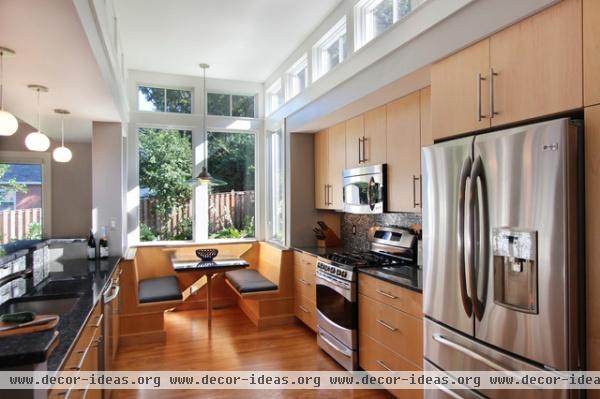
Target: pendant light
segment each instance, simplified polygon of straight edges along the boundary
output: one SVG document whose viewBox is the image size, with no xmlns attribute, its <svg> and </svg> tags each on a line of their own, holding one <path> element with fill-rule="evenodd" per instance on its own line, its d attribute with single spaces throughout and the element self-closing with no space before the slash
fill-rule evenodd
<svg viewBox="0 0 600 399">
<path fill-rule="evenodd" d="M 54 149 L 53 154 L 53 159 L 57 162 L 65 163 L 70 161 L 72 158 L 72 153 L 70 149 L 64 146 L 64 119 L 65 115 L 69 115 L 71 113 L 67 110 L 61 109 L 56 109 L 53 111 L 61 116 L 61 146 Z"/>
<path fill-rule="evenodd" d="M 3 72 L 3 63 L 4 57 L 11 57 L 15 55 L 15 52 L 12 50 L 4 47 L 0 47 L 0 136 L 11 136 L 17 131 L 18 127 L 18 121 L 14 115 L 4 109 L 3 104 L 3 93 L 4 89 Z"/>
<path fill-rule="evenodd" d="M 25 143 L 27 148 L 32 151 L 38 152 L 42 152 L 48 150 L 50 143 L 49 138 L 45 134 L 41 132 L 40 102 L 40 93 L 44 92 L 48 92 L 48 88 L 44 86 L 32 84 L 27 87 L 37 92 L 37 104 L 38 126 L 38 131 L 30 133 L 26 136 Z"/>
<path fill-rule="evenodd" d="M 227 183 L 221 180 L 217 179 L 210 175 L 207 169 L 208 151 L 208 142 L 206 125 L 207 113 L 207 108 L 205 104 L 203 115 L 203 124 L 204 146 L 204 156 L 203 165 L 201 171 L 195 179 L 193 179 L 192 183 L 213 186 L 223 186 L 227 184 Z M 206 70 L 210 67 L 209 64 L 203 63 L 198 65 L 203 71 L 203 98 L 205 102 L 207 98 L 206 91 Z"/>
</svg>

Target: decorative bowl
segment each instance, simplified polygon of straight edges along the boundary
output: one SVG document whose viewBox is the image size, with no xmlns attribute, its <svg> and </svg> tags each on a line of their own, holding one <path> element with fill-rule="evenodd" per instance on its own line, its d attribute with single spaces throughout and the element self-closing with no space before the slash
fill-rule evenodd
<svg viewBox="0 0 600 399">
<path fill-rule="evenodd" d="M 195 251 L 197 256 L 203 260 L 204 261 L 210 261 L 214 259 L 217 255 L 219 251 L 215 248 L 208 248 L 206 249 L 198 249 Z"/>
</svg>

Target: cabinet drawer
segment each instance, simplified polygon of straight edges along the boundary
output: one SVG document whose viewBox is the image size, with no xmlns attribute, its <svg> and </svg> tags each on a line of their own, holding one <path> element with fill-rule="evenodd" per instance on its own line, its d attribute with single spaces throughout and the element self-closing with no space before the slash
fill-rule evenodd
<svg viewBox="0 0 600 399">
<path fill-rule="evenodd" d="M 416 292 L 363 274 L 359 274 L 359 283 L 358 287 L 359 293 L 403 311 L 418 318 L 423 318 L 422 307 L 422 295 Z"/>
<path fill-rule="evenodd" d="M 403 312 L 397 310 L 388 305 L 371 299 L 361 294 L 359 297 L 359 330 L 363 334 L 367 335 L 395 352 L 416 365 L 422 364 L 423 355 L 423 334 L 422 319 L 416 318 Z"/>
<path fill-rule="evenodd" d="M 314 286 L 315 282 L 316 270 L 316 258 L 317 257 L 296 251 L 294 253 L 294 271 L 295 279 L 298 280 L 304 279 L 307 282 Z"/>
<path fill-rule="evenodd" d="M 295 315 L 309 327 L 314 331 L 316 331 L 316 304 L 307 298 L 303 296 L 296 296 L 295 298 L 294 305 Z"/>
<path fill-rule="evenodd" d="M 294 296 L 302 296 L 314 303 L 316 303 L 316 287 L 314 283 L 311 283 L 303 279 L 295 280 L 295 287 Z"/>
<path fill-rule="evenodd" d="M 417 367 L 400 356 L 396 355 L 387 348 L 363 333 L 359 334 L 359 365 L 366 371 L 410 371 L 421 370 L 421 367 Z M 418 399 L 423 398 L 423 390 L 389 390 L 396 398 L 403 398 Z"/>
</svg>

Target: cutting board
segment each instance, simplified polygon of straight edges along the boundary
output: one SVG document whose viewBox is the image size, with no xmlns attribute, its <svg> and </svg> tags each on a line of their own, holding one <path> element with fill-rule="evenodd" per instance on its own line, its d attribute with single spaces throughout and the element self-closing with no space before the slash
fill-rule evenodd
<svg viewBox="0 0 600 399">
<path fill-rule="evenodd" d="M 46 323 L 42 324 L 26 326 L 3 331 L 0 331 L 0 337 L 3 337 L 15 335 L 26 334 L 43 331 L 47 330 L 52 329 L 56 326 L 59 320 L 59 315 L 36 315 L 35 320 L 50 318 Z M 10 323 L 0 322 L 0 328 L 10 326 L 16 323 Z"/>
</svg>

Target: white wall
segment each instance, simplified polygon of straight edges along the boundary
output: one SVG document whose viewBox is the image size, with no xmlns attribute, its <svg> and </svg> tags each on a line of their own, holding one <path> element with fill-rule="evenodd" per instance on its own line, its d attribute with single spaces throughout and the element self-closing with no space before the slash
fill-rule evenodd
<svg viewBox="0 0 600 399">
<path fill-rule="evenodd" d="M 107 122 L 94 122 L 92 134 L 92 221 L 94 233 L 98 233 L 102 225 L 107 227 L 109 247 L 111 255 L 122 255 L 127 245 L 125 233 L 123 228 L 124 222 L 124 208 L 122 192 L 123 184 L 122 180 L 123 172 L 122 168 L 123 162 L 123 131 L 121 123 Z"/>
</svg>

